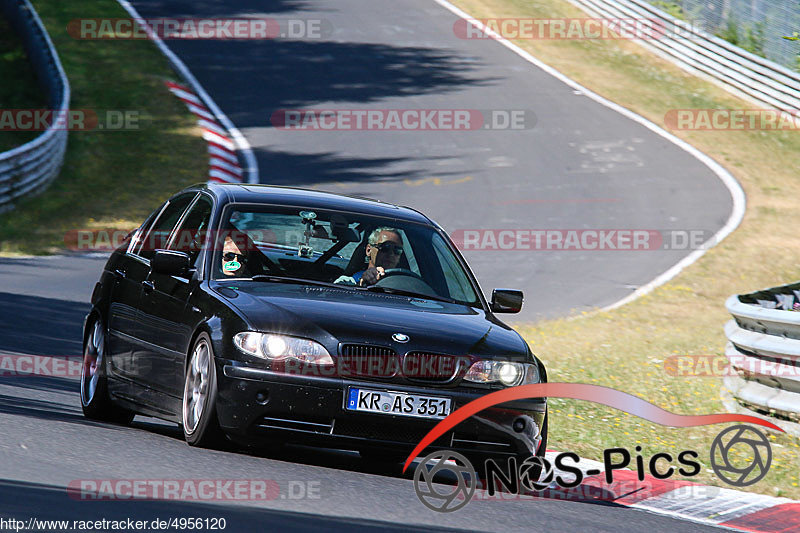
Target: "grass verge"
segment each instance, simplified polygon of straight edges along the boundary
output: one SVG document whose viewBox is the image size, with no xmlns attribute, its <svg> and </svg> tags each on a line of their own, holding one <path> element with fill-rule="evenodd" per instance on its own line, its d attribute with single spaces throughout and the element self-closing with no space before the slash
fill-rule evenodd
<svg viewBox="0 0 800 533">
<path fill-rule="evenodd" d="M 14 80 L 14 83 L 0 83 L 0 110 L 25 109 L 40 109 L 47 107 L 47 98 L 40 88 L 32 67 L 25 52 L 21 41 L 5 18 L 0 14 L 0 80 Z M 21 145 L 34 139 L 39 134 L 34 132 L 2 131 L 0 135 L 0 152 L 6 151 Z"/>
<path fill-rule="evenodd" d="M 683 414 L 705 414 L 726 412 L 720 400 L 721 378 L 676 378 L 665 372 L 664 361 L 674 354 L 708 354 L 722 357 L 726 340 L 722 328 L 729 317 L 723 305 L 727 296 L 800 279 L 800 245 L 793 222 L 800 190 L 800 134 L 796 132 L 738 131 L 677 131 L 677 135 L 720 162 L 734 174 L 747 193 L 748 209 L 742 224 L 737 231 L 670 282 L 642 298 L 617 310 L 589 315 L 578 320 L 562 319 L 539 323 L 519 329 L 548 367 L 550 381 L 595 383 L 632 393 L 671 411 Z M 669 109 L 750 109 L 754 106 L 727 93 L 715 85 L 688 74 L 630 41 L 520 40 L 516 44 L 583 85 L 665 127 L 664 116 Z M 591 403 L 555 399 L 551 401 L 550 447 L 601 460 L 603 448 L 642 446 L 645 458 L 662 451 L 696 449 L 705 468 L 693 481 L 727 487 L 712 473 L 708 458 L 712 440 L 724 426 L 677 429 L 661 427 L 639 418 Z M 530 18 L 587 17 L 583 12 L 562 0 L 455 0 L 471 16 L 479 18 L 526 17 Z M 772 468 L 763 480 L 745 490 L 776 496 L 799 498 L 800 450 L 797 439 L 784 435 L 770 435 L 774 456 Z M 739 460 L 748 461 L 747 452 L 741 451 Z"/>
<path fill-rule="evenodd" d="M 82 41 L 73 39 L 67 32 L 68 21 L 80 18 L 127 18 L 126 12 L 113 0 L 87 0 L 80 2 L 64 2 L 60 0 L 34 0 L 33 4 L 39 13 L 58 51 L 72 88 L 71 109 L 95 110 L 102 124 L 107 111 L 131 111 L 137 114 L 136 129 L 75 131 L 70 132 L 67 155 L 60 175 L 42 195 L 20 201 L 15 210 L 0 216 L 0 252 L 7 254 L 42 254 L 64 248 L 64 236 L 67 231 L 77 229 L 134 227 L 168 195 L 189 184 L 205 181 L 207 170 L 206 148 L 195 119 L 181 102 L 166 89 L 163 81 L 176 78 L 167 61 L 151 42 L 127 40 Z"/>
</svg>

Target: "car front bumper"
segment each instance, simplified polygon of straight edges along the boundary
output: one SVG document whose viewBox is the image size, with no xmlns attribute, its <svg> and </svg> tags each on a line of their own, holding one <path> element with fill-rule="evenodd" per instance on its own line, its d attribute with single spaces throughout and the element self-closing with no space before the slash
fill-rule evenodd
<svg viewBox="0 0 800 533">
<path fill-rule="evenodd" d="M 254 443 L 282 441 L 314 444 L 358 450 L 366 448 L 410 452 L 439 421 L 396 415 L 350 411 L 345 409 L 348 387 L 355 387 L 451 398 L 451 412 L 488 392 L 479 389 L 424 387 L 393 383 L 314 376 L 300 376 L 254 368 L 236 361 L 217 360 L 217 414 L 222 429 L 236 439 Z M 546 398 L 537 398 L 506 403 L 486 409 L 464 421 L 435 441 L 427 450 L 448 449 L 474 456 L 529 456 L 539 451 L 546 414 Z"/>
</svg>

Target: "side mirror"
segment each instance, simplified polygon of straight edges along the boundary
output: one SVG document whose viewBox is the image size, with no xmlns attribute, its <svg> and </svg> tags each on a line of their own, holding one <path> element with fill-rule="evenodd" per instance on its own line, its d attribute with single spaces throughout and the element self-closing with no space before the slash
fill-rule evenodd
<svg viewBox="0 0 800 533">
<path fill-rule="evenodd" d="M 159 249 L 155 253 L 151 261 L 151 268 L 154 273 L 162 274 L 172 276 L 187 276 L 191 265 L 189 255 L 183 252 Z"/>
<path fill-rule="evenodd" d="M 519 313 L 523 304 L 523 292 L 518 290 L 510 289 L 494 289 L 492 293 L 491 304 L 491 311 L 495 313 Z"/>
</svg>

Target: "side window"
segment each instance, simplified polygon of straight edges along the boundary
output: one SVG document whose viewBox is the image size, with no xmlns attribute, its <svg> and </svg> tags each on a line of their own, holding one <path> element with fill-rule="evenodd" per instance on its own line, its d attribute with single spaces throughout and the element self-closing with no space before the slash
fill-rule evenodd
<svg viewBox="0 0 800 533">
<path fill-rule="evenodd" d="M 475 294 L 467 277 L 453 255 L 447 248 L 447 246 L 443 239 L 437 234 L 433 234 L 432 241 L 433 247 L 438 261 L 445 278 L 450 298 L 462 301 L 475 301 Z"/>
<path fill-rule="evenodd" d="M 157 209 L 151 213 L 134 233 L 130 242 L 128 250 L 129 253 L 138 253 L 145 236 L 149 230 L 150 227 L 154 221 L 164 208 L 166 206 L 166 202 Z"/>
<path fill-rule="evenodd" d="M 169 236 L 183 213 L 197 193 L 188 193 L 179 196 L 170 201 L 162 211 L 150 228 L 147 234 L 137 245 L 133 253 L 149 260 L 153 257 L 156 249 L 162 249 L 166 247 Z"/>
<path fill-rule="evenodd" d="M 201 195 L 188 212 L 184 218 L 179 230 L 173 235 L 170 243 L 168 249 L 188 253 L 194 261 L 201 249 L 204 236 L 210 221 L 213 205 L 211 200 L 204 195 Z"/>
</svg>

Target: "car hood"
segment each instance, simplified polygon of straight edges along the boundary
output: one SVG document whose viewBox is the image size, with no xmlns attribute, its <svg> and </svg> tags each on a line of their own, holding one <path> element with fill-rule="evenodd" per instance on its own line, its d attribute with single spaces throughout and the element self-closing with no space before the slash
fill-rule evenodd
<svg viewBox="0 0 800 533">
<path fill-rule="evenodd" d="M 259 282 L 242 281 L 217 285 L 214 289 L 241 312 L 254 329 L 266 332 L 282 333 L 312 338 L 324 344 L 331 353 L 338 353 L 338 343 L 370 344 L 392 347 L 398 352 L 425 351 L 458 355 L 498 356 L 527 359 L 530 353 L 525 342 L 515 331 L 478 308 L 425 299 L 378 293 L 370 293 L 342 288 Z M 408 335 L 408 343 L 399 343 L 391 337 L 397 333 Z"/>
</svg>

